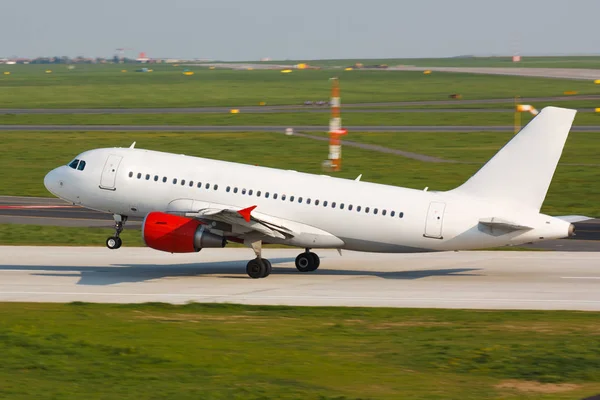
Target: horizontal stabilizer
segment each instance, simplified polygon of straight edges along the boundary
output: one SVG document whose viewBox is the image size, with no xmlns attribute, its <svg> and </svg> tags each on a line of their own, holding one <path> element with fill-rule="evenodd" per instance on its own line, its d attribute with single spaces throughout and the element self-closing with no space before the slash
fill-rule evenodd
<svg viewBox="0 0 600 400">
<path fill-rule="evenodd" d="M 574 223 L 590 220 L 595 218 L 584 216 L 574 215 L 570 215 L 568 216 L 558 216 L 554 217 L 563 220 L 567 222 Z"/>
<path fill-rule="evenodd" d="M 483 218 L 479 220 L 479 223 L 490 228 L 496 228 L 505 230 L 509 231 L 526 230 L 530 230 L 534 228 L 524 225 L 497 217 L 492 217 L 490 218 Z"/>
</svg>

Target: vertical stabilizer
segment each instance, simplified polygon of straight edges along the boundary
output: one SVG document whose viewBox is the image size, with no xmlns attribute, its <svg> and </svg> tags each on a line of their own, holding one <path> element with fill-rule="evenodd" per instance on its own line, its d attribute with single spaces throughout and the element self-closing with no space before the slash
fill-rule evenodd
<svg viewBox="0 0 600 400">
<path fill-rule="evenodd" d="M 553 107 L 546 107 L 470 179 L 454 191 L 460 193 L 501 202 L 539 211 L 543 203 L 576 113 L 576 110 Z"/>
</svg>

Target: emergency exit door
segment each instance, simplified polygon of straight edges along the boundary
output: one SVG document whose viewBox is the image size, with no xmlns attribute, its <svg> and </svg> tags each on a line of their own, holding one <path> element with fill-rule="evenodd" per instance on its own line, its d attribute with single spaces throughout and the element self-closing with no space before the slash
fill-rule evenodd
<svg viewBox="0 0 600 400">
<path fill-rule="evenodd" d="M 100 188 L 108 190 L 116 190 L 115 184 L 116 180 L 117 171 L 122 158 L 121 156 L 113 155 L 109 155 L 105 164 L 101 177 Z"/>
<path fill-rule="evenodd" d="M 424 236 L 430 238 L 443 239 L 442 229 L 443 225 L 443 220 L 445 207 L 445 203 L 437 202 L 431 202 L 428 210 L 425 227 L 425 231 Z"/>
</svg>

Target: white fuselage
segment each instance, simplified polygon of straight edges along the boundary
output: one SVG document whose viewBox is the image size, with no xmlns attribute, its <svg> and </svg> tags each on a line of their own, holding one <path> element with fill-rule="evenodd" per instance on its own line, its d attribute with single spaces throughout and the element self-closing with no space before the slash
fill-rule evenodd
<svg viewBox="0 0 600 400">
<path fill-rule="evenodd" d="M 568 236 L 569 223 L 510 203 L 497 202 L 465 195 L 457 191 L 431 192 L 303 173 L 138 149 L 108 148 L 84 152 L 76 158 L 87 162 L 83 172 L 63 165 L 48 174 L 44 183 L 53 194 L 77 205 L 114 214 L 143 217 L 151 211 L 178 212 L 217 204 L 239 209 L 257 205 L 253 213 L 289 223 L 302 229 L 320 231 L 330 234 L 330 238 L 304 240 L 301 235 L 294 240 L 269 240 L 301 247 L 334 247 L 362 251 L 385 252 L 403 252 L 457 250 L 513 245 Z M 483 229 L 479 220 L 493 217 L 500 217 L 526 224 L 533 229 L 498 233 Z"/>
</svg>

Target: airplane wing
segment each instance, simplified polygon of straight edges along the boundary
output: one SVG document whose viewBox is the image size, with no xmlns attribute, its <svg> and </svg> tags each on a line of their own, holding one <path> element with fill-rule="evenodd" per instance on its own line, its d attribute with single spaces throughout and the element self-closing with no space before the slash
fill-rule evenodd
<svg viewBox="0 0 600 400">
<path fill-rule="evenodd" d="M 263 218 L 252 215 L 252 211 L 257 207 L 254 206 L 242 209 L 237 209 L 229 207 L 216 207 L 212 205 L 209 207 L 203 208 L 195 212 L 186 212 L 185 216 L 198 219 L 210 225 L 214 222 L 219 223 L 223 223 L 231 226 L 231 231 L 235 233 L 241 233 L 254 231 L 272 238 L 282 239 L 286 239 L 296 236 L 293 230 L 285 226 L 280 221 L 273 221 L 263 217 Z"/>
</svg>

